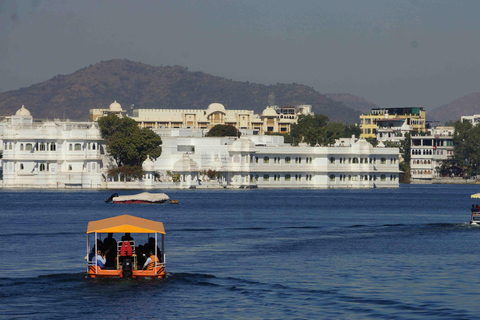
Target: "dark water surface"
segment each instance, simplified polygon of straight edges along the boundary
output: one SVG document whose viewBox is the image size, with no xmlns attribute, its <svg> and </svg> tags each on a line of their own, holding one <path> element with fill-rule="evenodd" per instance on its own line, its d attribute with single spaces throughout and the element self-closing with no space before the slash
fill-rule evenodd
<svg viewBox="0 0 480 320">
<path fill-rule="evenodd" d="M 106 204 L 102 201 L 115 191 L 1 191 L 0 230 L 2 272 L 0 279 L 0 318 L 73 319 L 307 319 L 470 319 L 480 318 L 480 259 L 478 252 L 480 228 L 469 226 L 470 194 L 479 192 L 480 186 L 424 185 L 403 185 L 398 189 L 378 190 L 266 190 L 168 191 L 169 196 L 180 201 L 180 205 L 120 205 Z M 120 215 L 129 214 L 163 222 L 166 230 L 167 278 L 159 280 L 86 279 L 86 229 L 89 221 Z"/>
</svg>

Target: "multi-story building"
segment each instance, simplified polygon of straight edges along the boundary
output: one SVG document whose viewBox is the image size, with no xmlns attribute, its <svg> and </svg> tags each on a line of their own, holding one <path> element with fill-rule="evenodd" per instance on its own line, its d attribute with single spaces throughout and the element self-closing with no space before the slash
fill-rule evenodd
<svg viewBox="0 0 480 320">
<path fill-rule="evenodd" d="M 54 188 L 97 188 L 101 187 L 103 169 L 106 158 L 102 139 L 96 123 L 91 122 L 48 121 L 41 123 L 34 123 L 29 111 L 23 107 L 12 118 L 10 125 L 4 127 L 2 135 L 3 145 L 3 187 Z"/>
<path fill-rule="evenodd" d="M 402 140 L 406 132 L 418 132 L 425 131 L 425 112 L 423 108 L 401 107 L 397 108 L 378 108 L 372 109 L 370 113 L 360 115 L 360 127 L 362 131 L 361 136 L 363 138 L 376 138 L 380 141 L 395 141 Z"/>
<path fill-rule="evenodd" d="M 439 176 L 439 170 L 444 161 L 452 158 L 454 145 L 453 141 L 454 127 L 440 127 L 440 126 L 423 133 L 419 133 L 411 135 L 411 158 L 410 162 L 411 174 L 411 183 L 428 183 L 432 181 L 432 179 Z"/>
<path fill-rule="evenodd" d="M 57 120 L 40 123 L 28 122 L 6 126 L 1 137 L 3 141 L 3 187 L 12 188 L 160 188 L 220 187 L 241 188 L 259 187 L 266 188 L 385 188 L 398 187 L 399 163 L 399 148 L 374 147 L 363 139 L 346 138 L 338 140 L 334 146 L 327 147 L 295 146 L 285 144 L 282 136 L 258 135 L 236 137 L 201 137 L 197 129 L 175 128 L 155 129 L 162 133 L 162 155 L 154 161 L 147 159 L 143 165 L 145 173 L 142 178 L 129 182 L 108 175 L 108 169 L 112 168 L 112 162 L 106 151 L 96 122 L 74 122 Z M 216 180 L 209 178 L 204 173 L 210 170 L 218 173 Z"/>
<path fill-rule="evenodd" d="M 142 127 L 146 127 L 154 129 L 165 128 L 181 128 L 204 129 L 209 130 L 214 126 L 220 124 L 235 126 L 238 130 L 251 130 L 254 134 L 275 133 L 289 133 L 291 125 L 297 122 L 299 115 L 313 115 L 310 105 L 304 105 L 293 107 L 267 107 L 260 115 L 254 114 L 254 110 L 227 110 L 221 103 L 211 103 L 206 110 L 198 109 L 134 109 L 132 118 Z"/>
<path fill-rule="evenodd" d="M 463 121 L 469 122 L 473 125 L 475 126 L 476 125 L 479 123 L 480 123 L 480 115 L 478 114 L 474 114 L 476 115 L 466 116 L 461 116 L 461 122 L 465 122 Z"/>
<path fill-rule="evenodd" d="M 126 115 L 126 110 L 122 109 L 121 105 L 115 100 L 112 104 L 110 104 L 109 108 L 91 109 L 90 108 L 90 112 L 89 121 L 95 121 L 100 117 L 105 116 L 111 114 L 115 114 L 120 117 Z"/>
</svg>

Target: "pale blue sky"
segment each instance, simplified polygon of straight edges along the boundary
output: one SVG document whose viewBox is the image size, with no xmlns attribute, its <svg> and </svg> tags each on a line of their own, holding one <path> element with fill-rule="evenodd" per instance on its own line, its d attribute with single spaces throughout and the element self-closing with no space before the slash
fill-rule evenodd
<svg viewBox="0 0 480 320">
<path fill-rule="evenodd" d="M 422 106 L 428 109 L 448 103 L 466 94 L 480 91 L 480 1 L 388 0 L 287 1 L 283 0 L 231 1 L 163 1 L 153 0 L 133 1 L 111 0 L 54 1 L 46 0 L 0 0 L 0 91 L 13 90 L 47 80 L 58 74 L 68 74 L 88 65 L 115 58 L 121 58 L 153 65 L 183 65 L 194 71 L 199 71 L 235 80 L 269 84 L 294 82 L 308 85 L 323 93 L 349 93 L 363 97 L 381 106 Z"/>
</svg>

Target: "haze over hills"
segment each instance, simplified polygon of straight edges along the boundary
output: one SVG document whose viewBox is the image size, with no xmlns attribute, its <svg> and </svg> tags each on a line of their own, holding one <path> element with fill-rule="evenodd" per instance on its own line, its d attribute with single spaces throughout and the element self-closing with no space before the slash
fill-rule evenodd
<svg viewBox="0 0 480 320">
<path fill-rule="evenodd" d="M 439 121 L 443 123 L 450 121 L 455 121 L 460 120 L 461 116 L 465 115 L 469 115 L 480 114 L 480 93 L 472 93 L 461 97 L 445 105 L 436 108 L 427 113 L 427 119 L 431 119 Z"/>
<path fill-rule="evenodd" d="M 265 85 L 231 80 L 199 72 L 192 72 L 182 66 L 155 66 L 124 60 L 116 59 L 98 63 L 81 69 L 69 75 L 58 75 L 47 81 L 17 90 L 0 93 L 0 116 L 10 116 L 23 105 L 30 110 L 34 118 L 68 118 L 74 120 L 87 120 L 91 108 L 106 108 L 116 99 L 129 113 L 132 105 L 136 108 L 159 108 L 206 109 L 210 103 L 216 102 L 221 103 L 228 109 L 248 109 L 260 114 L 269 103 L 269 97 L 273 92 L 276 105 L 282 106 L 306 104 L 313 105 L 313 113 L 327 115 L 331 121 L 358 123 L 360 111 L 333 100 L 309 87 L 301 84 L 287 84 Z"/>
<path fill-rule="evenodd" d="M 364 113 L 368 113 L 374 108 L 379 108 L 379 106 L 370 101 L 367 100 L 361 97 L 346 93 L 327 93 L 326 96 L 331 99 L 337 102 L 341 102 L 345 105 L 349 107 L 360 111 Z"/>
</svg>

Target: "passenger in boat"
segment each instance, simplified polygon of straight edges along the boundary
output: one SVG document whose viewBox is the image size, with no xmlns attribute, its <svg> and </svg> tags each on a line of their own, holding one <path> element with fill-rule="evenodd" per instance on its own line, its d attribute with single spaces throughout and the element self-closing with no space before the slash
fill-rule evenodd
<svg viewBox="0 0 480 320">
<path fill-rule="evenodd" d="M 148 243 L 148 248 L 151 248 L 154 252 L 155 244 L 155 239 L 154 237 L 150 237 Z M 160 248 L 157 245 L 156 250 L 156 254 L 158 258 L 159 256 L 160 261 L 162 260 L 162 256 Z M 147 247 L 147 243 L 145 246 Z"/>
<path fill-rule="evenodd" d="M 88 256 L 88 260 L 91 261 L 92 261 L 92 260 L 95 256 L 95 245 L 93 245 L 91 250 Z M 99 239 L 97 239 L 97 249 L 103 249 L 103 244 L 101 240 Z"/>
<path fill-rule="evenodd" d="M 148 258 L 143 266 L 143 269 L 146 270 L 153 270 L 155 266 L 155 262 L 160 263 L 157 256 L 153 254 L 153 250 L 151 249 L 149 249 L 149 258 Z"/>
<path fill-rule="evenodd" d="M 147 258 L 145 254 L 145 247 L 141 245 L 140 245 L 136 248 L 137 258 L 137 265 L 139 266 L 143 266 Z"/>
<path fill-rule="evenodd" d="M 117 243 L 115 239 L 113 237 L 113 233 L 109 233 L 107 238 L 105 238 L 103 244 L 106 255 L 106 261 L 107 259 L 106 266 L 108 268 L 114 268 L 115 266 L 116 259 L 117 253 Z"/>
<path fill-rule="evenodd" d="M 103 253 L 101 249 L 98 249 L 97 251 L 97 255 L 94 257 L 92 262 L 102 269 L 106 268 L 105 267 L 106 262 L 105 253 Z"/>
<path fill-rule="evenodd" d="M 123 235 L 121 239 L 123 241 L 134 241 L 133 237 L 131 237 L 130 233 L 125 233 L 124 237 Z"/>
</svg>

